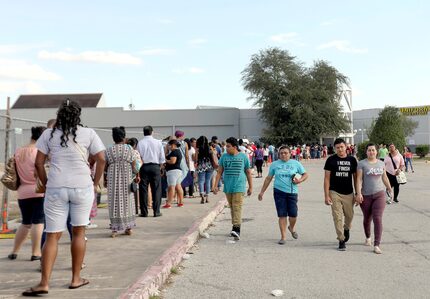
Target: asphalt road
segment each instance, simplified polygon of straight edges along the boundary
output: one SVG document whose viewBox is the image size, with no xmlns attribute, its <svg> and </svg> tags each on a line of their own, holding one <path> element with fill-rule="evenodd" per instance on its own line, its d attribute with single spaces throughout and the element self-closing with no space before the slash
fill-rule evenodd
<svg viewBox="0 0 430 299">
<path fill-rule="evenodd" d="M 172 275 L 170 283 L 166 284 L 160 294 L 162 298 L 270 298 L 272 290 L 281 289 L 284 293 L 283 298 L 430 298 L 430 163 L 415 163 L 415 173 L 408 175 L 409 182 L 401 187 L 399 199 L 400 203 L 386 206 L 383 220 L 384 228 L 381 245 L 382 255 L 373 254 L 372 247 L 363 246 L 365 238 L 362 226 L 362 214 L 360 208 L 356 206 L 351 237 L 345 252 L 337 251 L 337 242 L 330 208 L 323 204 L 323 160 L 303 163 L 311 177 L 299 188 L 299 216 L 297 226 L 299 239 L 294 241 L 289 234 L 286 246 L 276 244 L 280 237 L 275 209 L 270 186 L 262 203 L 256 199 L 264 179 L 254 179 L 254 194 L 247 198 L 244 208 L 241 241 L 231 244 L 229 235 L 231 227 L 230 213 L 227 208 L 218 217 L 209 231 L 210 239 L 201 239 L 188 259 L 182 263 L 178 274 Z"/>
</svg>

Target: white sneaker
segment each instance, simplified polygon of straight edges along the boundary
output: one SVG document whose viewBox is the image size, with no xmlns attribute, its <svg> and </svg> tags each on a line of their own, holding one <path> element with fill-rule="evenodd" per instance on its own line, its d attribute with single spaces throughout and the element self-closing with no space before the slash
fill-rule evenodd
<svg viewBox="0 0 430 299">
<path fill-rule="evenodd" d="M 365 242 L 365 246 L 371 246 L 371 238 L 366 238 Z"/>
<path fill-rule="evenodd" d="M 374 253 L 377 254 L 382 254 L 382 252 L 380 248 L 378 247 L 380 246 L 375 246 L 374 249 Z"/>
<path fill-rule="evenodd" d="M 93 229 L 98 227 L 98 225 L 94 223 L 92 223 L 86 226 L 88 227 L 85 228 L 89 229 Z"/>
</svg>

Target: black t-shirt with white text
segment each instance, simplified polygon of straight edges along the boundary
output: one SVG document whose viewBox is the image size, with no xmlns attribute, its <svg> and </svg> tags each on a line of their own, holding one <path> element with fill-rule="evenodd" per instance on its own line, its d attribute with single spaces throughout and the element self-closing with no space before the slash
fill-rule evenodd
<svg viewBox="0 0 430 299">
<path fill-rule="evenodd" d="M 353 175 L 357 170 L 357 161 L 355 157 L 349 156 L 341 158 L 336 154 L 329 157 L 326 161 L 324 168 L 324 170 L 330 171 L 330 185 L 329 189 L 341 194 L 347 195 L 353 193 Z"/>
</svg>

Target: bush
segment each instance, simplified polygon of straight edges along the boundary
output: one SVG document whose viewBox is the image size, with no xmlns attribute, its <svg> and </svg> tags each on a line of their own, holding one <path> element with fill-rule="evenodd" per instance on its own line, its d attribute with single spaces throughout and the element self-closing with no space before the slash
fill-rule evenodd
<svg viewBox="0 0 430 299">
<path fill-rule="evenodd" d="M 364 142 L 357 145 L 356 146 L 357 154 L 357 158 L 358 160 L 362 160 L 367 158 L 366 151 L 366 145 L 370 142 Z"/>
<path fill-rule="evenodd" d="M 417 155 L 421 158 L 424 158 L 429 152 L 429 145 L 417 145 L 415 151 Z"/>
</svg>

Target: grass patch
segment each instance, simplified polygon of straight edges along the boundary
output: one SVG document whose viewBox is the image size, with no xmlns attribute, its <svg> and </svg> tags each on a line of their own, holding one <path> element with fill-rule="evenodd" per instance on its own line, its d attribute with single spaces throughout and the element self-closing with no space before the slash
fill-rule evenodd
<svg viewBox="0 0 430 299">
<path fill-rule="evenodd" d="M 179 273 L 179 268 L 178 267 L 174 267 L 172 268 L 171 268 L 170 272 L 171 274 L 175 274 L 175 275 Z"/>
<path fill-rule="evenodd" d="M 430 157 L 426 157 L 422 158 L 414 157 L 413 160 L 414 162 L 425 161 L 430 161 Z"/>
</svg>

